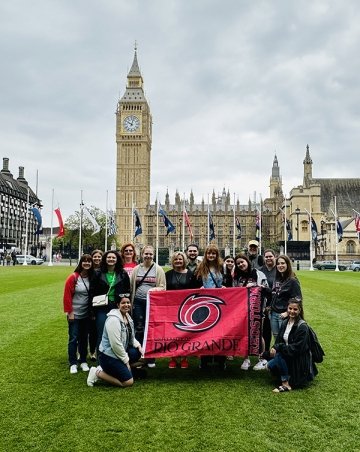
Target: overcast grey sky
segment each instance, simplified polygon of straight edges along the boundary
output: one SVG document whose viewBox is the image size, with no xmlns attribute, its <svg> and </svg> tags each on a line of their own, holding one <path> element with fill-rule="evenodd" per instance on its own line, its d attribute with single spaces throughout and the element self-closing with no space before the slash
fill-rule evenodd
<svg viewBox="0 0 360 452">
<path fill-rule="evenodd" d="M 9 157 L 11 172 L 17 177 L 19 166 L 25 166 L 25 176 L 33 188 L 39 170 L 39 197 L 43 200 L 45 225 L 50 225 L 51 191 L 55 189 L 55 208 L 59 205 L 65 218 L 78 208 L 82 188 L 84 203 L 104 209 L 107 189 L 110 205 L 115 208 L 115 113 L 117 101 L 125 91 L 127 73 L 133 60 L 134 40 L 138 42 L 138 58 L 153 116 L 152 181 L 152 203 L 158 191 L 163 202 L 167 186 L 173 202 L 176 189 L 188 196 L 192 187 L 197 203 L 214 189 L 217 194 L 224 187 L 239 195 L 241 203 L 246 203 L 255 191 L 266 198 L 274 153 L 278 157 L 285 193 L 302 182 L 302 166 L 306 145 L 310 145 L 314 177 L 360 177 L 359 142 L 360 5 L 357 0 L 335 1 L 280 0 L 276 1 L 206 0 L 132 0 L 85 0 L 14 0 L 0 4 L 0 34 L 1 80 L 0 123 L 1 157 Z"/>
</svg>

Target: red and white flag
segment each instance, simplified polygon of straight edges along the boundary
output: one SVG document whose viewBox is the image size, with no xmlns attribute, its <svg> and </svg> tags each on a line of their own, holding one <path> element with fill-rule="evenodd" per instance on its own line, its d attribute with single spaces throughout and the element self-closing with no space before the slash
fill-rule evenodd
<svg viewBox="0 0 360 452">
<path fill-rule="evenodd" d="M 355 220 L 355 225 L 358 236 L 359 242 L 360 240 L 360 217 L 357 213 L 356 215 Z"/>
<path fill-rule="evenodd" d="M 164 357 L 195 356 L 206 355 L 232 355 L 236 356 L 259 355 L 261 351 L 262 321 L 262 312 L 261 291 L 260 287 L 246 288 L 232 288 L 183 290 L 169 291 L 150 291 L 148 295 L 147 312 L 144 343 L 144 356 L 153 358 Z"/>
<path fill-rule="evenodd" d="M 190 242 L 194 241 L 193 240 L 193 234 L 191 225 L 189 217 L 185 207 L 184 206 L 183 214 L 185 223 L 188 229 L 190 238 Z"/>
<path fill-rule="evenodd" d="M 58 208 L 54 210 L 54 211 L 58 219 L 59 225 L 59 231 L 57 237 L 58 238 L 62 237 L 65 235 L 65 231 L 62 217 L 61 212 L 59 208 Z"/>
</svg>

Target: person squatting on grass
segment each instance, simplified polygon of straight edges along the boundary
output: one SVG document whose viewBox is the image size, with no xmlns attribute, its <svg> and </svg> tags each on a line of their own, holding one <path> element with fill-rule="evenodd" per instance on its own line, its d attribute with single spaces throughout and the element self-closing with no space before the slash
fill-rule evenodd
<svg viewBox="0 0 360 452">
<path fill-rule="evenodd" d="M 302 299 L 300 284 L 293 271 L 289 257 L 285 255 L 279 255 L 276 260 L 276 273 L 275 280 L 273 284 L 270 311 L 270 320 L 272 333 L 275 341 L 283 321 L 288 315 L 287 311 L 288 303 L 291 298 L 297 298 Z"/>
<path fill-rule="evenodd" d="M 134 382 L 134 378 L 130 364 L 138 362 L 142 354 L 141 344 L 136 340 L 133 321 L 129 313 L 131 309 L 130 299 L 125 296 L 115 303 L 117 308 L 113 309 L 108 313 L 104 328 L 101 342 L 99 348 L 99 367 L 91 367 L 87 380 L 87 385 L 92 386 L 100 379 L 105 381 L 115 386 L 124 387 L 132 386 Z M 133 369 L 134 372 L 141 370 Z"/>
<path fill-rule="evenodd" d="M 118 252 L 114 251 L 106 251 L 102 257 L 99 270 L 96 270 L 90 284 L 90 305 L 94 296 L 108 294 L 108 304 L 106 305 L 95 307 L 91 307 L 92 313 L 95 317 L 97 332 L 97 349 L 98 349 L 102 336 L 103 330 L 107 315 L 112 309 L 116 308 L 116 301 L 120 296 L 124 297 L 125 296 L 130 297 L 130 280 L 128 274 L 123 269 L 122 259 Z"/>
<path fill-rule="evenodd" d="M 63 298 L 64 310 L 67 316 L 69 338 L 68 345 L 68 356 L 71 374 L 77 373 L 77 352 L 79 352 L 80 363 L 80 367 L 84 372 L 89 370 L 86 360 L 87 356 L 88 333 L 89 311 L 89 294 L 90 280 L 93 273 L 93 265 L 91 256 L 88 253 L 81 256 L 79 263 L 72 274 L 66 279 Z"/>
<path fill-rule="evenodd" d="M 304 319 L 303 305 L 300 299 L 293 298 L 289 300 L 287 311 L 287 317 L 283 322 L 278 334 L 274 345 L 269 352 L 272 359 L 268 362 L 267 367 L 270 372 L 281 378 L 281 385 L 273 390 L 274 393 L 287 392 L 295 388 L 305 387 L 313 380 L 317 373 L 316 366 L 312 359 L 310 348 L 309 329 Z"/>
</svg>

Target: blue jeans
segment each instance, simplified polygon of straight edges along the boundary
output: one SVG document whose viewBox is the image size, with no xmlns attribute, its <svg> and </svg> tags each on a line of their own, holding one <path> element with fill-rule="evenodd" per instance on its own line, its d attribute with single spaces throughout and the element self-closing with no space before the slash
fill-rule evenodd
<svg viewBox="0 0 360 452">
<path fill-rule="evenodd" d="M 279 374 L 282 382 L 290 380 L 289 379 L 289 375 L 287 363 L 281 353 L 277 352 L 274 358 L 269 361 L 268 360 L 267 366 L 270 371 L 275 374 Z"/>
<path fill-rule="evenodd" d="M 76 365 L 78 361 L 77 358 L 77 351 L 79 352 L 80 358 L 80 362 L 86 362 L 87 354 L 87 346 L 88 324 L 88 318 L 80 319 L 68 320 L 68 331 L 69 335 L 68 350 L 69 365 Z"/>
<path fill-rule="evenodd" d="M 97 335 L 96 347 L 97 353 L 101 341 L 105 323 L 106 321 L 108 312 L 111 310 L 116 308 L 116 305 L 113 303 L 109 303 L 107 306 L 101 307 L 94 309 L 95 315 L 95 319 Z"/>
<path fill-rule="evenodd" d="M 135 335 L 136 339 L 142 344 L 143 344 L 145 324 L 146 318 L 146 304 L 147 304 L 146 300 L 135 297 L 133 307 L 133 311 L 132 315 L 134 323 Z"/>
<path fill-rule="evenodd" d="M 131 372 L 126 365 L 120 359 L 109 356 L 99 351 L 99 363 L 105 373 L 117 379 L 121 382 L 130 380 L 133 376 Z M 128 347 L 127 351 L 129 358 L 129 362 L 130 364 L 138 361 L 141 355 L 138 349 L 132 347 Z"/>
<path fill-rule="evenodd" d="M 271 331 L 274 337 L 276 337 L 278 334 L 283 321 L 283 319 L 279 316 L 282 314 L 272 311 L 270 313 L 270 317 Z"/>
</svg>

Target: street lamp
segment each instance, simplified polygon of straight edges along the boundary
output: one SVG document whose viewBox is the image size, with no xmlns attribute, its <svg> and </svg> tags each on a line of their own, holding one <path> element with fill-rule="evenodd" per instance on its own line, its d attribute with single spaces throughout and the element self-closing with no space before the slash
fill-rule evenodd
<svg viewBox="0 0 360 452">
<path fill-rule="evenodd" d="M 297 207 L 295 210 L 297 221 L 297 228 L 296 226 L 297 234 L 297 241 L 299 241 L 299 219 L 300 209 Z"/>
</svg>

